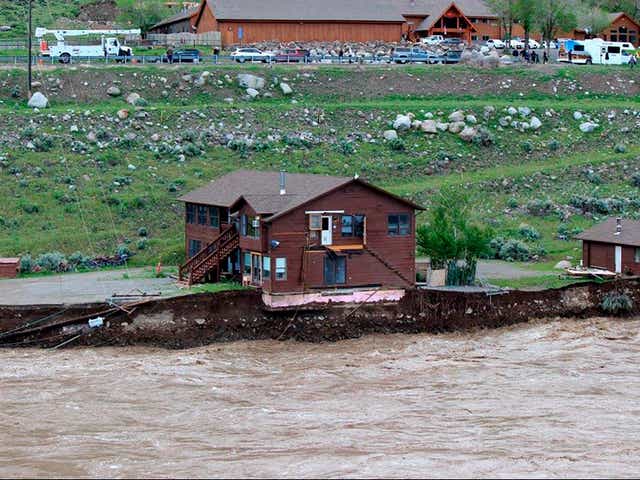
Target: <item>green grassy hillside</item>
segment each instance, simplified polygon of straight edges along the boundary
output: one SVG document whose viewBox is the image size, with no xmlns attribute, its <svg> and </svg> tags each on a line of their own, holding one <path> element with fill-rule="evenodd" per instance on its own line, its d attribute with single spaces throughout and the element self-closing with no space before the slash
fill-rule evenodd
<svg viewBox="0 0 640 480">
<path fill-rule="evenodd" d="M 133 67 L 101 69 L 86 68 L 39 70 L 36 75 L 52 106 L 38 113 L 24 107 L 23 71 L 0 71 L 0 256 L 58 250 L 93 255 L 113 252 L 119 244 L 128 243 L 137 264 L 178 263 L 183 259 L 182 208 L 175 198 L 221 174 L 239 167 L 361 176 L 426 205 L 443 184 L 464 188 L 472 198 L 476 217 L 496 229 L 496 248 L 512 239 L 528 250 L 529 257 L 549 262 L 580 254 L 572 235 L 607 215 L 639 216 L 640 208 L 640 104 L 637 75 L 625 69 L 556 68 L 543 70 L 505 69 L 478 72 L 463 67 L 342 69 L 333 67 L 300 69 L 255 67 L 208 69 L 204 68 L 162 69 Z M 398 114 L 412 113 L 416 119 L 445 119 L 456 110 L 463 110 L 469 125 L 479 130 L 471 143 L 452 133 L 429 134 L 413 129 L 400 133 L 397 142 L 382 139 Z M 266 95 L 249 102 L 235 80 L 236 73 L 247 71 L 267 78 Z M 126 104 L 125 96 L 134 91 L 146 98 L 136 107 Z M 518 126 L 502 126 L 510 108 L 525 108 L 510 117 Z M 286 81 L 294 90 L 294 96 L 284 96 L 276 82 Z M 598 125 L 592 133 L 582 133 L 580 125 L 590 120 Z M 523 128 L 534 115 L 543 125 L 537 130 Z M 110 97 L 105 90 L 117 85 L 123 96 Z M 129 117 L 119 120 L 117 111 L 126 109 Z M 140 228 L 146 229 L 147 237 L 139 237 Z"/>
</svg>

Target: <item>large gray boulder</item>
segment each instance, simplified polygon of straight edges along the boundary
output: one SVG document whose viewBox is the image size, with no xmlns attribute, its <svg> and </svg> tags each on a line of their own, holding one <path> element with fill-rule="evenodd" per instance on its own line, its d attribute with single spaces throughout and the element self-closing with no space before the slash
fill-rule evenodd
<svg viewBox="0 0 640 480">
<path fill-rule="evenodd" d="M 259 91 L 253 88 L 248 88 L 246 91 L 247 95 L 253 99 L 257 97 L 259 95 Z"/>
<path fill-rule="evenodd" d="M 390 141 L 398 139 L 398 136 L 396 131 L 394 130 L 387 130 L 383 132 L 383 136 L 385 140 Z"/>
<path fill-rule="evenodd" d="M 292 88 L 286 83 L 282 82 L 279 85 L 281 90 L 284 95 L 289 95 L 293 93 L 293 92 Z"/>
<path fill-rule="evenodd" d="M 449 132 L 452 133 L 456 134 L 462 132 L 462 131 L 465 127 L 465 123 L 462 121 L 458 121 L 460 122 L 453 122 L 449 124 Z"/>
<path fill-rule="evenodd" d="M 465 118 L 465 114 L 462 111 L 458 110 L 450 114 L 448 118 L 449 122 L 464 122 Z"/>
<path fill-rule="evenodd" d="M 410 117 L 406 115 L 398 115 L 395 120 L 393 124 L 393 128 L 398 131 L 403 131 L 408 130 L 411 128 L 412 122 Z"/>
<path fill-rule="evenodd" d="M 542 127 L 542 123 L 538 117 L 534 116 L 533 116 L 530 121 L 529 124 L 531 129 L 533 130 L 537 130 Z"/>
<path fill-rule="evenodd" d="M 584 133 L 590 133 L 594 131 L 598 126 L 598 125 L 594 123 L 589 121 L 590 122 L 585 122 L 581 124 L 580 125 L 580 131 Z"/>
<path fill-rule="evenodd" d="M 255 75 L 249 74 L 238 74 L 237 79 L 240 86 L 244 88 L 251 88 L 256 90 L 260 90 L 265 87 L 266 82 L 264 78 Z"/>
<path fill-rule="evenodd" d="M 48 107 L 48 100 L 46 96 L 40 92 L 35 92 L 29 100 L 27 105 L 32 108 L 38 108 L 40 109 Z"/>
<path fill-rule="evenodd" d="M 130 93 L 126 98 L 127 103 L 128 103 L 131 105 L 135 105 L 141 98 L 141 96 L 137 93 L 133 92 L 135 93 Z"/>
<path fill-rule="evenodd" d="M 438 133 L 437 122 L 434 120 L 429 120 L 423 120 L 420 127 L 423 132 L 431 134 L 436 134 Z"/>
<path fill-rule="evenodd" d="M 461 139 L 467 142 L 471 142 L 476 135 L 477 134 L 477 130 L 475 128 L 467 126 L 461 131 L 459 135 Z"/>
<path fill-rule="evenodd" d="M 115 86 L 112 86 L 107 89 L 107 94 L 112 97 L 117 97 L 121 95 L 121 91 L 119 87 Z"/>
</svg>

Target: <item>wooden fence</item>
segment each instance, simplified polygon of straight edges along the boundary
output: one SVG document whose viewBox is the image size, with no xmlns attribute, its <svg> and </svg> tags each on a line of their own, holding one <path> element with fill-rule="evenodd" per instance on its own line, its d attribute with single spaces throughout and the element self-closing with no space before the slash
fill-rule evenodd
<svg viewBox="0 0 640 480">
<path fill-rule="evenodd" d="M 221 32 L 208 32 L 199 34 L 185 33 L 161 34 L 148 34 L 146 37 L 147 40 L 159 45 L 168 46 L 195 46 L 204 45 L 221 48 Z"/>
</svg>

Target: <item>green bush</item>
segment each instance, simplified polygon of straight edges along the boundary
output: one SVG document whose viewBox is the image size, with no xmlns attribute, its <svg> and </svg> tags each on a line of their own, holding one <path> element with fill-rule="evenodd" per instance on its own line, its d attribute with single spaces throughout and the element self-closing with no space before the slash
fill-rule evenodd
<svg viewBox="0 0 640 480">
<path fill-rule="evenodd" d="M 82 268 L 86 268 L 91 260 L 91 258 L 82 254 L 81 252 L 77 251 L 73 253 L 68 257 L 68 262 L 69 266 L 73 269 Z"/>
<path fill-rule="evenodd" d="M 623 144 L 617 144 L 616 146 L 615 144 L 614 151 L 617 153 L 623 154 L 621 153 L 626 153 L 627 149 L 625 145 Z"/>
<path fill-rule="evenodd" d="M 632 175 L 631 180 L 631 184 L 635 187 L 640 188 L 640 173 L 636 173 Z"/>
<path fill-rule="evenodd" d="M 24 212 L 28 214 L 38 213 L 40 210 L 39 206 L 37 204 L 27 203 L 23 203 L 22 202 L 21 207 Z"/>
<path fill-rule="evenodd" d="M 55 143 L 52 137 L 48 135 L 42 135 L 42 136 L 34 138 L 32 142 L 36 152 L 45 152 L 49 151 L 55 147 Z"/>
<path fill-rule="evenodd" d="M 351 155 L 356 153 L 356 149 L 355 144 L 353 141 L 346 139 L 341 139 L 337 145 L 337 150 L 344 155 Z"/>
<path fill-rule="evenodd" d="M 526 208 L 529 214 L 536 216 L 545 216 L 554 213 L 556 210 L 556 208 L 552 201 L 548 199 L 534 199 L 527 203 Z"/>
<path fill-rule="evenodd" d="M 477 145 L 488 147 L 495 143 L 495 138 L 493 134 L 485 127 L 481 127 L 478 132 L 473 138 L 473 142 Z"/>
<path fill-rule="evenodd" d="M 634 306 L 633 301 L 626 293 L 614 291 L 606 294 L 603 298 L 600 306 L 604 313 L 614 315 L 619 315 L 631 312 Z"/>
<path fill-rule="evenodd" d="M 27 254 L 21 257 L 20 262 L 20 272 L 23 273 L 30 273 L 33 269 L 34 263 L 32 258 L 31 255 Z"/>
<path fill-rule="evenodd" d="M 555 151 L 559 150 L 561 146 L 560 142 L 554 139 L 551 139 L 547 144 L 547 148 L 551 151 Z"/>
<path fill-rule="evenodd" d="M 144 237 L 143 239 L 141 239 L 137 242 L 136 246 L 138 250 L 145 250 L 147 246 L 147 241 Z"/>
<path fill-rule="evenodd" d="M 391 150 L 400 152 L 406 150 L 406 146 L 404 141 L 400 138 L 396 138 L 388 142 L 388 144 Z"/>
<path fill-rule="evenodd" d="M 138 228 L 138 236 L 141 237 L 147 237 L 148 233 L 147 228 L 145 227 L 142 227 Z"/>
<path fill-rule="evenodd" d="M 541 237 L 540 233 L 535 228 L 528 224 L 522 223 L 519 227 L 518 234 L 524 239 L 528 241 L 532 241 L 540 239 Z"/>
<path fill-rule="evenodd" d="M 534 148 L 534 146 L 532 142 L 528 140 L 523 142 L 522 142 L 521 146 L 522 150 L 526 153 L 530 153 L 533 152 Z"/>
<path fill-rule="evenodd" d="M 127 245 L 123 244 L 119 244 L 116 250 L 116 254 L 121 257 L 126 256 L 126 257 L 130 257 L 131 256 L 131 252 Z"/>
<path fill-rule="evenodd" d="M 500 249 L 499 254 L 499 258 L 508 261 L 527 261 L 531 259 L 532 253 L 529 247 L 524 243 L 518 240 L 507 240 Z"/>
<path fill-rule="evenodd" d="M 44 271 L 51 272 L 65 272 L 68 268 L 68 264 L 64 254 L 57 252 L 50 252 L 39 255 L 36 260 L 36 265 Z"/>
</svg>

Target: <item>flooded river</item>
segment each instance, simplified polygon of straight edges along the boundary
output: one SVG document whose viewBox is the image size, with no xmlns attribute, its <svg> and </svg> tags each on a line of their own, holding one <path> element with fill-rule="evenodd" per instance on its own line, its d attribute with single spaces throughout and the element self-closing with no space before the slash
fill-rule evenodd
<svg viewBox="0 0 640 480">
<path fill-rule="evenodd" d="M 640 321 L 594 319 L 522 326 L 470 334 L 374 336 L 331 344 L 310 344 L 287 342 L 241 342 L 180 351 L 140 348 L 0 351 L 0 476 L 163 477 L 243 476 L 258 477 L 385 477 L 640 476 Z"/>
</svg>

